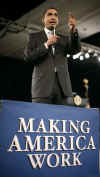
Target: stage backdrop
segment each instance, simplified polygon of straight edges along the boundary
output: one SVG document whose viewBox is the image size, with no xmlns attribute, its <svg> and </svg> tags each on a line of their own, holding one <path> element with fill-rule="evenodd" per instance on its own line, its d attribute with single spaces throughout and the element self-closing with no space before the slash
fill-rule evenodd
<svg viewBox="0 0 100 177">
<path fill-rule="evenodd" d="M 100 133 L 99 129 L 100 123 L 100 117 L 98 109 L 89 109 L 74 107 L 60 106 L 44 104 L 33 103 L 2 100 L 0 106 L 0 177 L 56 177 L 54 176 L 61 177 L 99 177 L 99 151 Z"/>
</svg>

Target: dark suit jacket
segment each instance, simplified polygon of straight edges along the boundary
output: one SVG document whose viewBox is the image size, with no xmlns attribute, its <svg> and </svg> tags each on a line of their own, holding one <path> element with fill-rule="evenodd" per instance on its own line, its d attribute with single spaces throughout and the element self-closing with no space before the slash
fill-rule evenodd
<svg viewBox="0 0 100 177">
<path fill-rule="evenodd" d="M 73 34 L 72 32 L 69 37 L 67 37 L 60 35 L 58 36 L 60 37 L 55 45 L 55 53 L 54 57 L 53 55 L 50 48 L 48 49 L 47 50 L 44 44 L 47 40 L 47 37 L 44 31 L 41 31 L 41 32 L 29 34 L 29 38 L 27 46 L 25 50 L 25 60 L 33 63 L 34 67 L 32 75 L 32 98 L 41 97 L 48 97 L 50 94 L 52 90 L 54 82 L 55 76 L 54 68 L 56 67 L 59 80 L 61 86 L 65 96 L 72 96 L 72 91 L 70 79 L 68 69 L 67 59 L 66 57 L 67 53 L 72 54 L 70 55 L 78 53 L 80 50 L 80 42 L 79 37 L 77 32 Z"/>
</svg>

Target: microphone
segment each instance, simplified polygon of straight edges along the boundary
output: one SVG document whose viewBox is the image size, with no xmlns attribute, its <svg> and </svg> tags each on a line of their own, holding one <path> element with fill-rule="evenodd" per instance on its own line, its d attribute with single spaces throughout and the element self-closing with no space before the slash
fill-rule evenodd
<svg viewBox="0 0 100 177">
<path fill-rule="evenodd" d="M 55 55 L 55 43 L 54 45 L 53 43 L 52 48 L 53 55 Z M 53 27 L 51 28 L 52 34 L 53 35 L 55 36 L 55 27 Z"/>
<path fill-rule="evenodd" d="M 55 26 L 54 28 L 52 25 L 51 30 L 52 35 L 56 36 L 55 35 Z"/>
<path fill-rule="evenodd" d="M 53 30 L 53 34 L 55 37 L 55 27 Z"/>
</svg>

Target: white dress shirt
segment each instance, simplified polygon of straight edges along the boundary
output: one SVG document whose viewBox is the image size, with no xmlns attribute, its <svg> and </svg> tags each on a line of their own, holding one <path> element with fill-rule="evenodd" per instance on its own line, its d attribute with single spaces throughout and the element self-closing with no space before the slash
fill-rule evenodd
<svg viewBox="0 0 100 177">
<path fill-rule="evenodd" d="M 44 28 L 44 30 L 46 34 L 48 39 L 49 39 L 50 36 L 53 35 L 54 32 L 46 28 Z M 53 56 L 55 52 L 55 48 L 53 44 L 52 46 Z M 44 43 L 45 47 L 48 49 L 47 43 Z"/>
</svg>

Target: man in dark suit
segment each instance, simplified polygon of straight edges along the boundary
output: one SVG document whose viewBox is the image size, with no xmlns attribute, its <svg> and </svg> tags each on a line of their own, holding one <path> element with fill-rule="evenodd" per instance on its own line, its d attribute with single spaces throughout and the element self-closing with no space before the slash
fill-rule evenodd
<svg viewBox="0 0 100 177">
<path fill-rule="evenodd" d="M 34 33 L 29 34 L 29 38 L 28 43 L 25 50 L 25 60 L 33 63 L 34 67 L 32 75 L 32 101 L 34 102 L 45 103 L 58 104 L 62 104 L 66 105 L 73 101 L 72 89 L 68 70 L 68 67 L 66 55 L 69 54 L 75 54 L 79 52 L 80 50 L 80 42 L 78 34 L 76 27 L 76 20 L 70 13 L 69 18 L 68 26 L 70 31 L 69 37 L 66 37 L 61 35 L 57 35 L 55 31 L 56 27 L 57 26 L 59 22 L 58 13 L 57 9 L 53 8 L 48 8 L 45 12 L 43 16 L 42 21 L 44 25 L 44 30 L 40 32 Z"/>
</svg>

